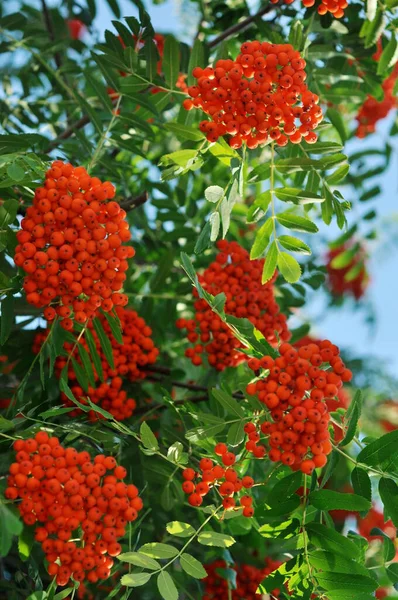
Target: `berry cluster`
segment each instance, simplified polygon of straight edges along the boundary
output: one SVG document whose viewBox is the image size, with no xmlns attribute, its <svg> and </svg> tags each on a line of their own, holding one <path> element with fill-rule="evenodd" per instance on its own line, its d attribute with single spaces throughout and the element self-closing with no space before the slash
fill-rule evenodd
<svg viewBox="0 0 398 600">
<path fill-rule="evenodd" d="M 376 100 L 373 96 L 369 95 L 362 106 L 356 118 L 358 122 L 358 127 L 355 135 L 359 138 L 363 138 L 367 135 L 375 132 L 377 122 L 383 119 L 388 115 L 390 111 L 397 107 L 397 99 L 394 90 L 395 84 L 398 78 L 398 64 L 397 64 L 390 76 L 386 78 L 382 84 L 382 86 L 384 93 L 384 98 L 380 101 Z"/>
<path fill-rule="evenodd" d="M 122 243 L 128 241 L 131 236 L 125 212 L 116 201 L 110 201 L 115 195 L 115 187 L 109 182 L 102 183 L 98 178 L 89 176 L 83 167 L 74 167 L 61 161 L 54 161 L 47 172 L 44 186 L 36 189 L 32 207 L 27 207 L 26 216 L 21 222 L 22 229 L 17 232 L 18 245 L 15 251 L 14 262 L 27 273 L 23 285 L 28 302 L 39 308 L 47 307 L 44 311 L 45 318 L 50 322 L 58 315 L 64 328 L 70 331 L 73 327 L 72 311 L 77 322 L 82 323 L 96 314 L 100 307 L 105 311 L 110 311 L 114 306 L 127 305 L 128 297 L 119 292 L 126 278 L 127 259 L 135 255 L 132 246 L 123 247 Z"/>
<path fill-rule="evenodd" d="M 99 580 L 108 578 L 113 564 L 112 558 L 121 553 L 121 547 L 117 540 L 125 535 L 127 523 L 136 519 L 143 505 L 135 485 L 125 485 L 126 469 L 118 465 L 112 456 L 96 455 L 92 461 L 88 452 L 78 452 L 73 448 L 64 448 L 56 437 L 49 437 L 46 432 L 40 431 L 32 438 L 15 441 L 16 462 L 10 466 L 7 488 L 4 495 L 10 500 L 22 499 L 17 506 L 26 525 L 40 524 L 35 531 L 35 539 L 42 544 L 48 563 L 48 574 L 56 577 L 57 585 L 66 586 L 70 579 L 95 583 Z M 76 537 L 81 538 L 81 547 L 71 540 Z M 79 527 L 83 532 L 82 536 L 76 534 Z"/>
<path fill-rule="evenodd" d="M 336 18 L 342 18 L 344 15 L 344 9 L 347 8 L 348 4 L 347 0 L 321 0 L 321 4 L 319 5 L 317 10 L 319 15 L 324 15 L 329 12 Z M 309 8 L 315 5 L 315 0 L 302 0 L 302 3 L 305 8 Z M 284 0 L 284 3 L 288 5 L 292 4 L 295 0 Z M 271 4 L 277 4 L 280 0 L 271 0 Z"/>
<path fill-rule="evenodd" d="M 290 337 L 286 322 L 286 316 L 281 313 L 274 296 L 273 285 L 276 276 L 264 286 L 261 282 L 264 260 L 250 260 L 248 252 L 237 243 L 220 240 L 216 243 L 220 251 L 215 260 L 198 278 L 200 283 L 205 290 L 214 295 L 224 293 L 226 297 L 225 312 L 229 315 L 248 318 L 272 345 L 277 345 L 278 338 L 287 341 Z M 195 366 L 202 364 L 202 354 L 207 354 L 209 364 L 221 371 L 230 366 L 236 366 L 247 358 L 239 349 L 243 347 L 231 330 L 212 310 L 204 299 L 197 299 L 194 304 L 195 318 L 190 320 L 180 319 L 176 323 L 179 328 L 186 328 L 188 332 L 187 338 L 194 346 L 187 349 L 185 353 Z M 197 289 L 194 289 L 194 296 L 198 297 Z"/>
<path fill-rule="evenodd" d="M 94 388 L 90 386 L 87 393 L 79 386 L 73 364 L 68 358 L 71 354 L 78 363 L 83 366 L 76 343 L 65 342 L 64 347 L 66 356 L 57 357 L 55 365 L 56 376 L 60 377 L 62 371 L 68 363 L 68 377 L 72 391 L 82 404 L 88 404 L 83 396 L 88 395 L 91 401 L 109 412 L 118 420 L 123 420 L 131 417 L 136 406 L 135 400 L 127 397 L 126 391 L 122 390 L 122 377 L 126 377 L 131 381 L 137 381 L 146 377 L 145 366 L 152 364 L 156 361 L 159 351 L 155 346 L 151 337 L 152 331 L 143 318 L 139 317 L 136 311 L 116 306 L 115 311 L 120 321 L 123 340 L 123 344 L 119 344 L 113 335 L 109 324 L 105 316 L 101 313 L 98 318 L 111 344 L 114 363 L 114 370 L 109 365 L 94 327 L 91 321 L 88 326 L 94 340 L 97 352 L 101 360 L 104 381 Z M 33 351 L 38 354 L 48 333 L 41 332 L 35 336 Z M 61 392 L 61 398 L 65 406 L 75 406 L 65 394 Z M 89 348 L 84 336 L 77 342 L 89 352 Z M 88 415 L 91 420 L 96 420 L 101 416 L 91 410 Z M 71 414 L 73 416 L 82 413 L 77 407 Z M 96 381 L 100 380 L 93 363 L 93 369 Z"/>
<path fill-rule="evenodd" d="M 183 491 L 188 495 L 188 501 L 191 506 L 199 507 L 203 502 L 203 497 L 213 489 L 217 489 L 218 493 L 222 498 L 222 505 L 225 510 L 231 510 L 236 508 L 236 500 L 232 497 L 244 490 L 244 494 L 240 496 L 239 501 L 241 507 L 243 507 L 243 516 L 251 518 L 254 514 L 254 510 L 252 506 L 253 498 L 245 492 L 253 487 L 254 481 L 252 477 L 246 475 L 240 480 L 235 469 L 232 468 L 236 461 L 236 455 L 229 451 L 225 443 L 217 443 L 214 450 L 216 455 L 221 457 L 222 465 L 216 464 L 209 458 L 202 458 L 199 463 L 199 469 L 201 473 L 197 473 L 191 468 L 184 469 L 182 474 L 184 479 L 182 486 Z M 194 484 L 195 479 L 199 480 Z"/>
<path fill-rule="evenodd" d="M 340 297 L 350 293 L 358 301 L 364 294 L 369 282 L 369 277 L 365 266 L 366 254 L 364 249 L 361 246 L 349 263 L 344 268 L 337 268 L 332 266 L 332 260 L 350 248 L 346 245 L 342 245 L 329 251 L 326 265 L 328 278 L 327 279 L 328 285 L 333 295 Z"/>
<path fill-rule="evenodd" d="M 329 430 L 329 413 L 326 401 L 335 398 L 343 384 L 351 379 L 352 373 L 345 366 L 339 355 L 339 348 L 326 339 L 318 344 L 312 343 L 297 350 L 289 344 L 283 343 L 280 347 L 281 356 L 275 359 L 267 355 L 260 360 L 255 358 L 249 359 L 248 366 L 260 375 L 256 381 L 247 385 L 247 393 L 256 396 L 269 410 L 272 421 L 266 421 L 257 424 L 251 423 L 244 425 L 249 438 L 246 444 L 246 449 L 257 457 L 264 456 L 266 447 L 258 443 L 261 437 L 259 430 L 268 437 L 269 457 L 272 461 L 279 461 L 295 469 L 300 469 L 307 474 L 311 474 L 315 468 L 324 466 L 332 449 Z M 261 368 L 266 370 L 264 376 L 260 373 Z M 331 368 L 325 371 L 322 366 Z"/>
<path fill-rule="evenodd" d="M 197 67 L 192 72 L 198 84 L 187 88 L 192 100 L 185 100 L 183 105 L 186 109 L 199 108 L 211 117 L 210 121 L 205 120 L 200 123 L 200 129 L 205 133 L 209 141 L 214 142 L 221 136 L 230 135 L 229 144 L 234 148 L 240 148 L 244 142 L 250 149 L 274 139 L 279 146 L 285 146 L 290 138 L 291 143 L 300 143 L 302 139 L 314 144 L 318 137 L 313 131 L 322 119 L 322 110 L 318 105 L 319 99 L 317 95 L 309 91 L 305 81 L 307 76 L 304 70 L 306 63 L 299 53 L 289 44 L 273 44 L 266 42 L 253 41 L 242 44 L 240 53 L 235 60 L 218 60 L 214 68 L 208 67 L 204 69 Z"/>
<path fill-rule="evenodd" d="M 376 528 L 380 529 L 382 531 L 393 540 L 395 540 L 397 536 L 396 528 L 391 520 L 385 521 L 383 513 L 379 511 L 373 506 L 369 511 L 366 516 L 362 518 L 357 514 L 357 521 L 359 534 L 364 537 L 369 541 L 377 539 L 382 539 L 382 535 L 372 535 L 372 530 Z"/>
<path fill-rule="evenodd" d="M 204 566 L 209 576 L 204 579 L 205 593 L 201 600 L 261 600 L 262 595 L 256 593 L 258 586 L 267 576 L 278 568 L 283 563 L 267 558 L 265 562 L 265 566 L 261 568 L 251 565 L 246 564 L 230 566 L 226 564 L 224 560 L 217 560 L 212 563 Z M 222 577 L 222 570 L 227 568 L 232 569 L 236 572 L 236 589 L 229 590 L 228 580 Z M 280 590 L 276 589 L 272 591 L 271 596 L 275 600 L 279 598 Z"/>
</svg>

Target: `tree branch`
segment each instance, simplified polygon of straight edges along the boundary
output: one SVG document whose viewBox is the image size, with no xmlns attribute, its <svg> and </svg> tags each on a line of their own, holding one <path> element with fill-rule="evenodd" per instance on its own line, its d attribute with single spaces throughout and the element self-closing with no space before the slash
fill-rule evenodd
<svg viewBox="0 0 398 600">
<path fill-rule="evenodd" d="M 43 15 L 46 27 L 51 41 L 55 43 L 56 39 L 55 34 L 51 17 L 45 0 L 41 0 Z M 59 70 L 62 65 L 62 60 L 60 55 L 57 51 L 54 55 L 54 59 Z"/>
<path fill-rule="evenodd" d="M 230 27 L 208 43 L 208 46 L 210 49 L 215 47 L 221 42 L 230 37 L 236 33 L 241 31 L 253 23 L 257 19 L 270 12 L 274 9 L 274 5 L 269 4 L 258 11 L 256 14 L 252 15 Z"/>
<path fill-rule="evenodd" d="M 144 204 L 149 199 L 149 195 L 147 191 L 143 191 L 139 196 L 131 198 L 128 198 L 120 202 L 120 207 L 126 211 L 127 212 L 135 209 Z"/>
<path fill-rule="evenodd" d="M 157 404 L 153 405 L 149 404 L 147 406 L 141 407 L 134 411 L 134 416 L 139 415 L 145 414 L 149 411 L 154 412 L 168 408 L 170 406 L 167 404 Z M 195 403 L 199 403 L 208 400 L 208 395 L 198 396 L 190 397 L 174 401 L 173 406 L 180 406 L 188 402 Z"/>
<path fill-rule="evenodd" d="M 67 139 L 73 135 L 74 131 L 82 128 L 91 121 L 88 116 L 83 116 L 78 120 L 74 123 L 73 123 L 62 133 L 55 139 L 50 142 L 48 147 L 45 149 L 44 153 L 47 154 L 52 150 L 58 146 L 61 141 Z"/>
</svg>

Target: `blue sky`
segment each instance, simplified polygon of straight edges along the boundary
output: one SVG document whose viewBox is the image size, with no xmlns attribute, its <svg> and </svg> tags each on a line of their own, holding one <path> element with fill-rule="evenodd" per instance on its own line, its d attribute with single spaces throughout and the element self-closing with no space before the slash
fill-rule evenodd
<svg viewBox="0 0 398 600">
<path fill-rule="evenodd" d="M 398 272 L 396 267 L 398 262 L 398 211 L 396 202 L 398 187 L 398 145 L 397 138 L 391 138 L 390 143 L 394 145 L 395 149 L 388 172 L 381 179 L 382 194 L 365 209 L 376 206 L 379 217 L 378 228 L 380 232 L 379 239 L 369 245 L 371 256 L 369 267 L 371 282 L 366 298 L 372 305 L 377 320 L 373 329 L 365 322 L 366 314 L 352 302 L 348 302 L 343 308 L 332 310 L 327 309 L 327 296 L 317 292 L 313 299 L 305 309 L 306 316 L 310 317 L 314 325 L 314 332 L 321 336 L 328 337 L 336 344 L 351 351 L 353 355 L 371 354 L 378 357 L 393 375 L 398 375 L 398 319 L 396 315 L 398 292 Z M 156 32 L 173 32 L 181 39 L 188 41 L 190 30 L 195 30 L 195 21 L 194 14 L 182 19 L 180 2 L 166 2 L 160 5 L 146 4 Z M 347 145 L 346 150 L 349 154 L 368 147 L 383 146 L 395 116 L 395 114 L 378 125 L 377 133 L 365 140 L 352 139 Z M 101 6 L 94 26 L 100 31 L 111 26 L 112 15 L 107 4 L 101 1 Z M 136 15 L 137 11 L 133 4 L 125 0 L 121 2 L 123 16 Z M 335 226 L 320 229 L 326 238 L 332 240 L 341 233 Z M 348 213 L 349 224 L 355 223 L 355 215 Z M 352 189 L 346 199 L 352 199 Z M 394 236 L 397 243 L 392 243 Z"/>
</svg>

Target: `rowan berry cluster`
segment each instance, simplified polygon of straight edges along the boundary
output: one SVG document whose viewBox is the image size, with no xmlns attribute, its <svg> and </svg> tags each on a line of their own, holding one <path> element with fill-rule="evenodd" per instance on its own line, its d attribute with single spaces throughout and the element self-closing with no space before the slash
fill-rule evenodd
<svg viewBox="0 0 398 600">
<path fill-rule="evenodd" d="M 211 142 L 217 141 L 220 136 L 229 135 L 229 144 L 234 148 L 240 148 L 244 142 L 248 148 L 254 148 L 274 139 L 279 146 L 285 146 L 289 140 L 293 143 L 300 143 L 302 139 L 314 144 L 318 137 L 313 131 L 322 119 L 322 110 L 318 105 L 319 97 L 308 90 L 305 70 L 306 62 L 290 44 L 272 44 L 267 42 L 249 41 L 241 45 L 241 52 L 235 60 L 218 60 L 214 67 L 201 68 L 197 66 L 192 72 L 198 84 L 187 88 L 192 100 L 185 100 L 183 105 L 186 109 L 199 108 L 211 117 L 211 121 L 205 120 L 200 123 L 200 128 Z"/>
<path fill-rule="evenodd" d="M 32 207 L 27 207 L 26 216 L 21 222 L 21 230 L 17 232 L 18 245 L 15 251 L 14 262 L 27 273 L 23 285 L 28 303 L 40 308 L 46 307 L 43 315 L 50 322 L 58 315 L 64 328 L 70 331 L 73 327 L 71 316 L 79 323 L 83 323 L 95 315 L 100 307 L 105 311 L 110 311 L 115 306 L 127 305 L 128 299 L 120 291 L 126 278 L 127 259 L 135 255 L 132 246 L 121 246 L 131 237 L 125 213 L 117 202 L 111 200 L 115 195 L 115 187 L 109 182 L 101 182 L 98 178 L 89 176 L 83 167 L 74 168 L 71 164 L 55 161 L 47 172 L 44 186 L 36 189 Z"/>
<path fill-rule="evenodd" d="M 278 568 L 283 563 L 267 558 L 264 567 L 260 568 L 253 565 L 246 564 L 229 566 L 224 560 L 217 560 L 212 563 L 204 566 L 209 576 L 204 580 L 205 593 L 201 600 L 261 600 L 262 595 L 256 593 L 258 586 L 267 576 Z M 222 570 L 227 568 L 232 569 L 236 572 L 236 589 L 229 590 L 228 580 L 222 577 Z M 271 592 L 271 596 L 274 600 L 279 598 L 280 590 L 276 589 Z"/>
<path fill-rule="evenodd" d="M 136 406 L 135 399 L 127 397 L 127 392 L 121 389 L 123 381 L 121 377 L 125 377 L 132 381 L 137 381 L 146 378 L 145 367 L 155 362 L 159 352 L 151 337 L 152 331 L 143 318 L 139 317 L 136 311 L 115 306 L 115 311 L 120 321 L 123 343 L 122 345 L 114 338 L 108 321 L 104 315 L 100 314 L 98 318 L 111 345 L 114 364 L 114 369 L 110 367 L 92 322 L 88 326 L 94 340 L 97 352 L 101 361 L 103 376 L 103 381 L 94 388 L 90 386 L 87 393 L 79 386 L 75 369 L 69 357 L 71 356 L 83 367 L 78 347 L 80 344 L 89 354 L 89 346 L 83 336 L 77 343 L 67 342 L 63 343 L 66 356 L 61 356 L 56 359 L 55 366 L 56 375 L 60 377 L 62 370 L 68 364 L 68 378 L 72 391 L 82 404 L 87 404 L 85 396 L 89 397 L 92 402 L 109 412 L 118 420 L 123 420 L 131 417 Z M 33 351 L 38 353 L 49 332 L 41 332 L 35 336 Z M 61 398 L 65 406 L 75 407 L 74 403 L 62 392 Z M 96 420 L 101 417 L 93 410 L 88 413 L 90 420 Z M 96 382 L 100 379 L 93 362 L 93 370 Z M 71 416 L 81 414 L 81 410 L 76 407 Z"/>
<path fill-rule="evenodd" d="M 395 540 L 397 536 L 397 531 L 392 521 L 390 520 L 385 521 L 383 513 L 378 510 L 373 506 L 366 515 L 366 516 L 362 518 L 357 514 L 357 522 L 359 534 L 364 537 L 369 541 L 377 539 L 382 539 L 382 535 L 375 535 L 371 533 L 373 529 L 377 528 L 384 532 L 389 537 L 393 540 Z"/>
<path fill-rule="evenodd" d="M 356 300 L 359 300 L 364 294 L 369 283 L 369 277 L 365 266 L 366 254 L 364 248 L 360 247 L 348 264 L 342 268 L 335 268 L 332 264 L 333 259 L 349 249 L 349 245 L 346 244 L 330 250 L 327 256 L 327 261 L 326 265 L 327 273 L 327 280 L 328 286 L 333 295 L 340 297 L 349 294 L 353 295 Z"/>
<path fill-rule="evenodd" d="M 113 456 L 95 455 L 93 462 L 88 452 L 78 452 L 73 448 L 65 448 L 56 437 L 50 437 L 45 431 L 39 431 L 34 437 L 14 442 L 16 461 L 10 467 L 7 487 L 5 493 L 8 500 L 21 500 L 17 506 L 26 525 L 37 525 L 34 538 L 40 543 L 48 561 L 48 573 L 56 578 L 57 584 L 63 586 L 68 584 L 69 580 L 95 582 L 109 577 L 114 557 L 120 554 L 121 547 L 117 540 L 125 535 L 127 523 L 135 520 L 143 505 L 136 486 L 122 482 L 127 473 L 125 467 L 118 466 Z M 71 540 L 77 537 L 81 540 L 81 546 Z M 82 537 L 76 533 L 79 527 L 83 532 Z"/>
<path fill-rule="evenodd" d="M 347 8 L 348 4 L 347 0 L 321 0 L 321 3 L 318 7 L 318 14 L 323 15 L 330 13 L 336 18 L 342 18 L 344 15 L 344 9 Z M 315 5 L 315 0 L 302 0 L 302 3 L 305 8 L 309 8 Z M 295 0 L 284 0 L 284 3 L 288 5 L 292 4 Z M 280 0 L 271 0 L 271 4 L 277 4 Z"/>
<path fill-rule="evenodd" d="M 398 106 L 396 94 L 394 94 L 394 90 L 395 84 L 398 78 L 398 63 L 389 77 L 385 79 L 382 85 L 384 93 L 383 100 L 379 101 L 371 95 L 368 96 L 361 108 L 356 118 L 358 122 L 358 127 L 355 135 L 359 138 L 363 138 L 367 135 L 375 132 L 377 122 L 383 119 L 388 115 L 390 111 Z"/>
<path fill-rule="evenodd" d="M 266 446 L 259 444 L 261 437 L 260 432 L 267 436 L 269 449 L 268 454 L 270 460 L 288 465 L 294 470 L 301 469 L 303 473 L 310 474 L 318 467 L 323 467 L 332 448 L 328 427 L 330 418 L 326 400 L 335 398 L 343 384 L 351 379 L 352 373 L 345 366 L 339 355 L 339 348 L 327 340 L 317 344 L 312 343 L 297 350 L 289 344 L 283 343 L 279 349 L 281 356 L 275 359 L 269 356 L 260 359 L 252 358 L 247 365 L 260 376 L 256 381 L 248 384 L 247 391 L 250 395 L 256 395 L 260 401 L 268 407 L 272 420 L 259 423 L 249 423 L 244 426 L 249 439 L 246 444 L 246 449 L 260 459 L 267 451 Z M 325 371 L 322 366 L 331 368 Z M 263 377 L 261 369 L 265 370 Z"/>
<path fill-rule="evenodd" d="M 203 497 L 209 493 L 212 489 L 216 489 L 222 498 L 222 505 L 225 510 L 232 510 L 238 507 L 233 495 L 243 493 L 239 499 L 239 503 L 243 510 L 242 514 L 246 517 L 251 517 L 255 514 L 252 506 L 253 498 L 246 492 L 254 486 L 254 479 L 248 475 L 240 479 L 236 470 L 232 468 L 236 461 L 236 455 L 227 448 L 226 444 L 222 443 L 217 443 L 214 449 L 215 454 L 221 458 L 221 464 L 214 464 L 214 461 L 209 458 L 202 458 L 199 463 L 199 473 L 191 468 L 184 469 L 182 474 L 184 479 L 182 486 L 183 491 L 188 495 L 188 501 L 191 506 L 199 507 L 203 502 Z"/>
<path fill-rule="evenodd" d="M 278 338 L 286 341 L 290 339 L 285 316 L 280 311 L 274 295 L 273 286 L 276 275 L 263 286 L 261 282 L 264 260 L 250 260 L 249 253 L 237 243 L 221 240 L 216 244 L 220 251 L 215 260 L 198 278 L 203 288 L 214 296 L 223 292 L 226 296 L 225 312 L 229 315 L 248 318 L 272 345 L 277 345 Z M 230 366 L 236 366 L 247 358 L 241 351 L 242 345 L 229 328 L 212 310 L 204 299 L 197 299 L 194 304 L 195 318 L 190 320 L 180 319 L 176 322 L 177 327 L 188 331 L 187 339 L 195 345 L 185 351 L 185 355 L 190 358 L 194 365 L 202 365 L 202 354 L 207 354 L 208 363 L 220 371 Z M 198 298 L 198 292 L 194 288 L 194 296 Z"/>
</svg>

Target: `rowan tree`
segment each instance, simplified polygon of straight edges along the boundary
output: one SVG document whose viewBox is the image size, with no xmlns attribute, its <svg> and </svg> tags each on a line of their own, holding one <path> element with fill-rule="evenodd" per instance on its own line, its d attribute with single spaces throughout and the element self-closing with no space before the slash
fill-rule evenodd
<svg viewBox="0 0 398 600">
<path fill-rule="evenodd" d="M 260 3 L 184 2 L 191 20 L 182 41 L 168 22 L 162 30 L 153 29 L 150 5 L 106 1 L 115 18 L 106 29 L 99 26 L 104 2 L 89 0 L 32 4 L 19 1 L 0 8 L 1 55 L 0 208 L 1 377 L 0 406 L 0 597 L 25 600 L 102 599 L 224 600 L 279 599 L 367 600 L 397 596 L 396 528 L 398 524 L 398 423 L 396 378 L 372 351 L 353 354 L 351 330 L 339 344 L 306 309 L 312 300 L 327 297 L 325 311 L 359 311 L 365 328 L 372 315 L 370 259 L 384 224 L 378 214 L 383 178 L 395 153 L 398 64 L 396 0 L 295 0 Z"/>
</svg>

